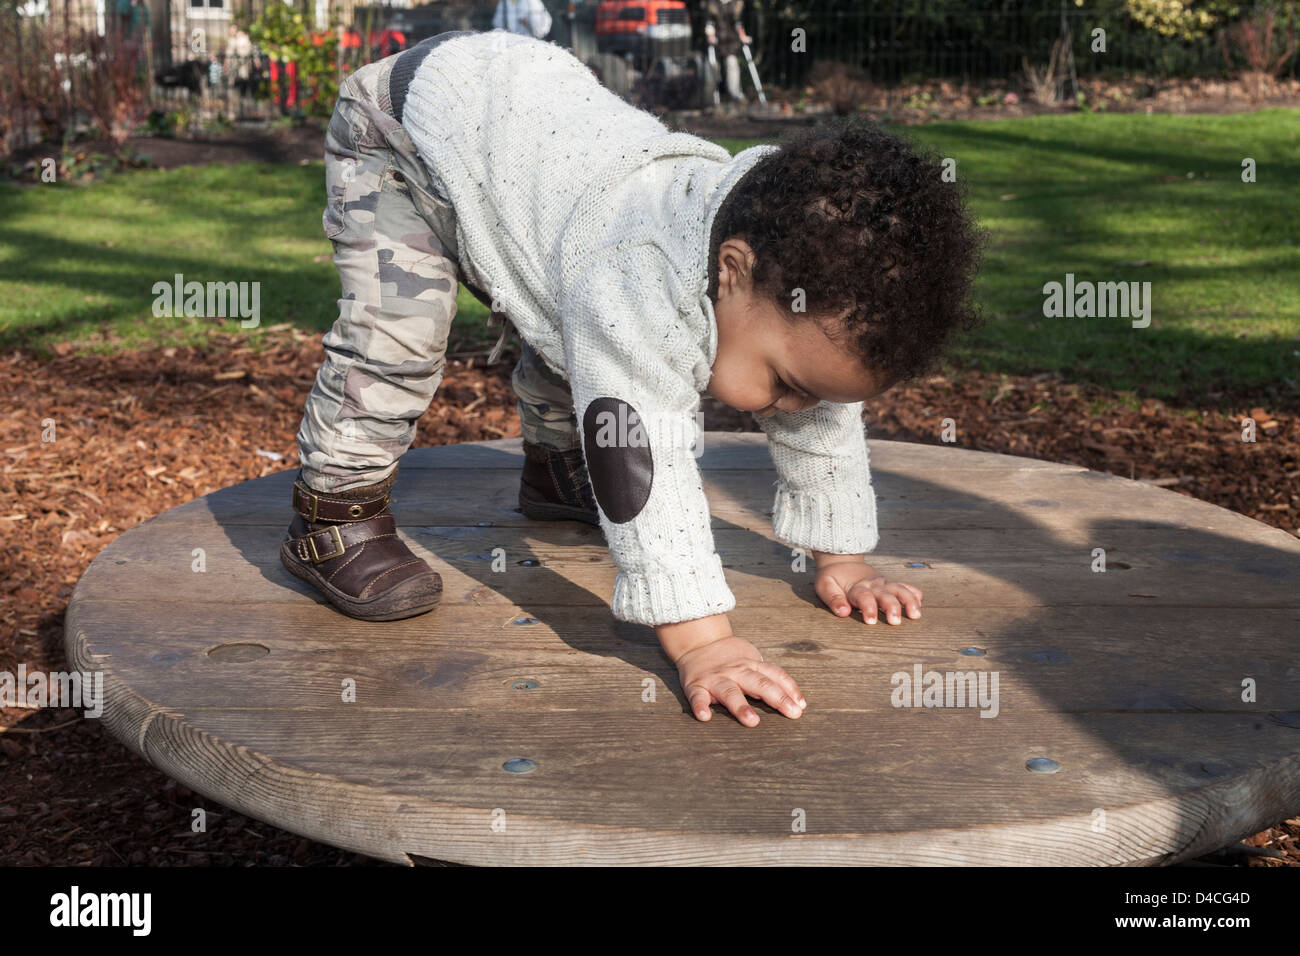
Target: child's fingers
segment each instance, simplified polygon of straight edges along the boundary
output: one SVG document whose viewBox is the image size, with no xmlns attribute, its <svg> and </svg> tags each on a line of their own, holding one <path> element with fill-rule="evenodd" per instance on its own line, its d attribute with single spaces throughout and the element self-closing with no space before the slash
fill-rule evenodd
<svg viewBox="0 0 1300 956">
<path fill-rule="evenodd" d="M 827 577 L 818 579 L 815 589 L 826 605 L 834 611 L 837 615 L 844 616 L 851 613 L 852 608 L 842 588 L 833 578 Z"/>
<path fill-rule="evenodd" d="M 895 625 L 901 623 L 902 606 L 899 600 L 886 586 L 879 589 L 874 592 L 882 616 L 891 624 Z"/>
<path fill-rule="evenodd" d="M 775 665 L 764 663 L 758 663 L 753 666 L 759 673 L 752 678 L 742 681 L 745 690 L 750 696 L 759 697 L 792 719 L 801 716 L 803 709 L 799 704 L 802 695 L 797 685 L 789 675 Z"/>
<path fill-rule="evenodd" d="M 901 602 L 909 618 L 915 619 L 920 617 L 920 601 L 913 589 L 902 583 L 891 585 L 894 594 Z"/>
<path fill-rule="evenodd" d="M 714 698 L 712 693 L 704 686 L 696 686 L 688 691 L 688 699 L 692 712 L 699 720 L 706 721 L 712 717 L 711 704 Z"/>
<path fill-rule="evenodd" d="M 782 685 L 793 700 L 800 703 L 801 707 L 806 706 L 806 702 L 799 687 L 792 677 L 780 667 L 765 662 L 758 665 L 759 669 L 769 674 Z"/>
<path fill-rule="evenodd" d="M 759 721 L 758 715 L 749 705 L 745 694 L 741 687 L 733 680 L 726 678 L 718 678 L 711 687 L 712 694 L 726 706 L 730 712 L 734 714 L 740 722 L 748 726 L 755 726 Z"/>
<path fill-rule="evenodd" d="M 910 584 L 902 582 L 898 582 L 899 586 L 907 589 L 914 593 L 916 597 L 918 605 L 923 602 L 923 593 L 920 588 Z"/>
<path fill-rule="evenodd" d="M 869 624 L 876 624 L 877 604 L 875 596 L 868 585 L 864 584 L 860 587 L 855 587 L 851 592 L 851 600 L 862 612 L 864 621 Z"/>
</svg>

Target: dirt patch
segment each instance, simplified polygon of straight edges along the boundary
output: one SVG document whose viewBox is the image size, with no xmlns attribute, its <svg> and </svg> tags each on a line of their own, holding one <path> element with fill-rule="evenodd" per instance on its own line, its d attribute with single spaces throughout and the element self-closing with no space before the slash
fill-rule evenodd
<svg viewBox="0 0 1300 956">
<path fill-rule="evenodd" d="M 324 159 L 324 122 L 317 119 L 309 119 L 298 125 L 269 124 L 263 125 L 240 125 L 221 134 L 194 138 L 136 137 L 129 138 L 120 153 L 130 165 L 145 165 L 162 169 L 170 169 L 183 166 L 214 164 L 226 165 L 245 162 L 298 163 Z M 39 182 L 41 161 L 50 156 L 60 163 L 60 178 L 80 178 L 92 165 L 92 156 L 112 156 L 115 151 L 111 143 L 101 140 L 83 140 L 70 145 L 69 152 L 76 167 L 70 177 L 67 166 L 62 163 L 62 149 L 56 144 L 40 144 L 24 147 L 8 159 L 9 173 L 18 182 Z"/>
<path fill-rule="evenodd" d="M 64 670 L 63 617 L 73 586 L 96 554 L 123 531 L 175 505 L 234 483 L 297 466 L 294 437 L 322 352 L 319 335 L 280 327 L 261 333 L 267 347 L 256 353 L 241 335 L 220 335 L 203 347 L 169 347 L 100 356 L 65 354 L 46 359 L 21 351 L 0 358 L 0 387 L 8 398 L 0 432 L 0 590 L 0 670 Z M 966 373 L 934 378 L 889 392 L 871 404 L 869 426 L 872 436 L 938 443 L 942 418 L 955 418 L 959 446 L 1080 464 L 1158 483 L 1246 514 L 1295 534 L 1300 524 L 1300 416 L 1282 411 L 1243 408 L 1230 414 L 1172 407 L 1047 376 L 1031 378 Z M 170 780 L 77 711 L 31 710 L 0 709 L 0 764 L 6 780 L 0 808 L 0 865 L 389 865 L 300 837 L 229 810 Z M 416 446 L 518 436 L 519 424 L 509 378 L 514 356 L 484 369 L 478 356 L 452 354 L 435 403 L 420 421 Z M 1277 825 L 1245 841 L 1266 855 L 1216 856 L 1213 862 L 1255 866 L 1300 865 L 1300 817 Z M 704 418 L 710 430 L 756 430 L 752 418 L 708 399 Z M 1258 423 L 1258 443 L 1242 443 L 1239 417 L 1250 413 Z M 190 811 L 197 806 L 208 810 L 209 832 L 189 834 Z M 55 442 L 42 442 L 45 418 L 55 420 Z"/>
</svg>

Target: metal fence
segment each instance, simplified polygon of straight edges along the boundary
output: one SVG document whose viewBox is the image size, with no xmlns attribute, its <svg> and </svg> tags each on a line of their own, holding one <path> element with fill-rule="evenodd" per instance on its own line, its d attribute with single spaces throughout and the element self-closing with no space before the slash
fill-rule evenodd
<svg viewBox="0 0 1300 956">
<path fill-rule="evenodd" d="M 179 116 L 192 131 L 201 117 L 229 122 L 330 108 L 330 83 L 361 64 L 447 29 L 490 30 L 495 1 L 432 2 L 413 7 L 357 4 L 350 0 L 289 0 L 312 28 L 333 35 L 334 61 L 305 76 L 298 65 L 279 62 L 252 42 L 245 25 L 279 0 L 0 0 L 0 153 L 37 139 L 63 138 L 85 129 L 105 130 L 148 107 Z M 815 64 L 836 61 L 860 70 L 873 82 L 888 86 L 919 79 L 1008 80 L 1020 73 L 1024 62 L 1045 64 L 1055 40 L 1068 28 L 1078 76 L 1139 73 L 1154 77 L 1225 75 L 1232 69 L 1214 35 L 1190 41 L 1164 36 L 1121 18 L 1112 22 L 1060 0 L 986 0 L 962 5 L 909 0 L 814 0 L 800 4 L 757 1 L 747 4 L 743 24 L 754 39 L 753 54 L 764 84 L 796 91 L 808 83 Z M 555 22 L 548 38 L 589 62 L 596 52 L 595 1 L 573 3 L 544 0 Z M 687 0 L 694 50 L 704 49 L 704 0 Z M 1092 52 L 1093 29 L 1106 30 L 1107 52 Z M 1280 20 L 1278 30 L 1296 29 L 1295 12 Z M 1295 76 L 1297 56 L 1282 69 Z"/>
<path fill-rule="evenodd" d="M 1056 0 L 1041 3 L 1011 2 L 996 10 L 991 3 L 972 3 L 959 10 L 943 4 L 943 12 L 930 15 L 906 12 L 902 4 L 870 2 L 812 4 L 807 12 L 774 14 L 758 9 L 746 17 L 747 29 L 757 40 L 754 55 L 766 82 L 791 89 L 804 85 L 817 61 L 834 61 L 861 69 L 871 81 L 888 86 L 927 79 L 946 78 L 961 81 L 1009 80 L 1021 73 L 1025 59 L 1035 66 L 1047 63 L 1054 42 L 1067 30 L 1079 77 L 1140 74 L 1157 79 L 1228 75 L 1234 67 L 1225 57 L 1217 32 L 1190 41 L 1141 28 L 1126 19 L 1110 19 Z M 1278 35 L 1298 25 L 1294 9 L 1278 16 Z M 1106 52 L 1093 52 L 1095 29 L 1105 30 Z M 1282 71 L 1294 76 L 1300 57 L 1293 55 Z M 1244 14 L 1261 13 L 1271 5 L 1241 6 Z M 796 31 L 803 31 L 804 52 L 794 50 Z"/>
</svg>

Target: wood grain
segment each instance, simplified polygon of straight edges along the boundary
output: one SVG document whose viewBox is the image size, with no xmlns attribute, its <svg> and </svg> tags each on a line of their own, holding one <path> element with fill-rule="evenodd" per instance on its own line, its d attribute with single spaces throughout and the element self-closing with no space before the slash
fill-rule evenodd
<svg viewBox="0 0 1300 956">
<path fill-rule="evenodd" d="M 521 459 L 518 439 L 411 451 L 403 461 L 394 509 L 407 541 L 445 577 L 446 601 L 432 614 L 374 625 L 342 617 L 279 566 L 277 548 L 288 518 L 289 473 L 248 482 L 178 507 L 117 538 L 91 565 L 72 596 L 65 629 L 71 666 L 105 673 L 105 725 L 129 747 L 196 791 L 270 824 L 397 863 L 419 856 L 479 864 L 838 864 L 1149 865 L 1175 862 L 1229 843 L 1300 810 L 1300 668 L 1293 662 L 1300 623 L 1300 542 L 1272 528 L 1171 492 L 1066 466 L 944 447 L 871 442 L 883 538 L 872 564 L 926 590 L 923 618 L 894 627 L 831 616 L 770 526 L 771 467 L 762 435 L 708 433 L 700 462 L 713 508 L 715 542 L 738 602 L 731 624 L 797 680 L 811 707 L 794 721 L 755 701 L 762 723 L 745 729 L 719 706 L 707 724 L 693 719 L 652 629 L 613 620 L 607 605 L 616 572 L 598 529 L 571 522 L 531 522 L 513 510 Z M 996 708 L 898 706 L 896 676 L 916 671 L 997 676 Z M 508 774 L 501 765 L 520 756 L 537 762 L 532 773 Z M 1058 773 L 1029 773 L 1034 756 L 1058 761 Z M 1092 548 L 1106 548 L 1107 573 L 1091 572 Z M 192 549 L 203 548 L 206 571 L 191 571 Z"/>
</svg>

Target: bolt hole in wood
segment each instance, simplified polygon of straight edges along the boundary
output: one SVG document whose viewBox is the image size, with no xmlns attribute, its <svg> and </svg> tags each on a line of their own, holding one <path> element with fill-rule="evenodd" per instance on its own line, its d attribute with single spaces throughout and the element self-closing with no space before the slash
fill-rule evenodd
<svg viewBox="0 0 1300 956">
<path fill-rule="evenodd" d="M 538 681 L 530 679 L 518 679 L 509 682 L 509 686 L 515 690 L 523 690 L 534 689 L 540 686 Z"/>
<path fill-rule="evenodd" d="M 240 663 L 253 661 L 269 655 L 269 648 L 259 644 L 251 643 L 232 643 L 217 646 L 207 651 L 207 656 L 214 660 L 231 663 Z"/>
<path fill-rule="evenodd" d="M 668 707 L 660 716 L 613 698 L 646 648 L 643 628 L 612 621 L 606 603 L 611 572 L 607 548 L 573 528 L 562 576 L 592 597 L 558 601 L 551 575 L 523 575 L 502 599 L 482 563 L 465 564 L 434 616 L 388 626 L 368 665 L 394 705 L 362 714 L 344 706 L 303 708 L 311 695 L 267 695 L 265 687 L 300 682 L 304 659 L 322 672 L 353 671 L 377 628 L 339 615 L 281 576 L 277 555 L 289 472 L 220 490 L 127 531 L 84 574 L 66 614 L 64 650 L 75 670 L 105 670 L 106 729 L 129 745 L 146 736 L 163 771 L 202 785 L 204 795 L 288 830 L 310 818 L 312 835 L 368 856 L 405 862 L 411 832 L 420 836 L 412 855 L 454 854 L 489 865 L 518 863 L 518 842 L 464 837 L 484 807 L 517 807 L 523 789 L 544 825 L 529 828 L 528 861 L 546 865 L 579 863 L 598 839 L 603 860 L 637 864 L 760 863 L 927 863 L 931 851 L 896 834 L 931 831 L 964 814 L 981 820 L 945 859 L 979 866 L 1021 862 L 1030 844 L 1037 862 L 1115 866 L 1160 860 L 1190 845 L 1223 845 L 1295 815 L 1295 755 L 1300 747 L 1300 702 L 1285 693 L 1293 674 L 1300 546 L 1290 535 L 1171 491 L 1135 491 L 1062 465 L 894 442 L 872 443 L 873 465 L 896 532 L 938 562 L 935 592 L 971 596 L 853 650 L 853 679 L 840 681 L 844 648 L 807 626 L 817 597 L 772 580 L 777 563 L 756 513 L 774 478 L 762 435 L 714 432 L 702 471 L 724 494 L 713 496 L 719 549 L 730 564 L 768 572 L 730 581 L 757 637 L 786 653 L 792 678 L 826 696 L 811 725 L 767 720 L 753 731 L 728 719 L 702 725 Z M 505 467 L 517 443 L 413 448 L 406 486 L 440 485 L 402 519 L 431 547 L 459 554 L 500 544 L 519 561 L 537 528 L 500 507 L 502 530 L 467 527 L 459 539 L 443 533 L 473 523 L 476 503 L 514 494 L 518 477 Z M 890 707 L 886 693 L 865 708 L 861 688 L 896 670 L 900 657 L 940 671 L 1014 670 L 1021 696 L 988 721 L 966 710 L 967 730 L 931 710 L 905 744 L 918 758 L 911 775 L 877 774 L 864 789 L 860 765 L 885 762 L 898 740 L 862 718 Z M 793 855 L 777 849 L 760 817 L 772 806 L 772 779 L 817 779 L 819 834 Z M 549 659 L 587 670 L 610 686 L 589 696 L 601 710 L 598 728 L 502 673 Z M 1079 811 L 1120 801 L 1143 823 L 1100 839 L 1077 840 Z M 1209 660 L 1225 675 L 1256 675 L 1262 690 L 1258 710 L 1216 704 L 1225 688 L 1194 663 Z M 258 666 L 210 672 L 209 677 L 261 676 L 259 681 L 228 681 L 196 698 L 180 670 L 195 660 L 243 659 Z M 672 741 L 646 739 L 647 726 L 662 719 L 664 739 L 678 732 L 698 742 L 672 768 L 699 784 L 668 794 L 662 760 Z M 503 766 L 512 745 L 564 756 L 547 774 L 512 773 Z M 1112 561 L 1144 553 L 1130 586 L 1088 572 L 1096 546 Z M 190 572 L 188 541 L 231 542 L 203 575 Z M 258 633 L 284 640 L 319 631 L 306 652 L 272 658 Z M 1040 745 L 1059 749 L 1073 764 L 1042 775 L 1025 766 Z M 720 782 L 709 766 L 752 766 L 757 740 L 767 774 Z M 522 649 L 499 631 L 521 618 L 538 631 Z M 258 787 L 232 771 L 255 743 Z M 970 764 L 962 787 L 947 786 L 952 751 Z M 185 715 L 160 743 L 153 715 Z M 599 799 L 579 799 L 590 785 L 590 767 L 602 770 Z M 214 603 L 213 564 L 234 599 Z M 1165 635 L 1175 634 L 1182 657 L 1157 653 Z M 1136 684 L 1115 673 L 1135 660 L 1143 667 Z M 1017 490 L 1060 506 L 1026 508 Z M 943 650 L 962 636 L 997 642 Z M 547 620 L 516 612 L 503 600 L 535 607 Z M 1231 585 L 1220 594 L 1206 589 L 1216 573 Z M 1125 597 L 1133 584 L 1150 586 L 1149 598 Z M 896 550 L 889 567 L 902 576 L 907 558 Z M 511 693 L 493 695 L 475 676 Z M 1192 837 L 1189 813 L 1206 826 Z"/>
</svg>

